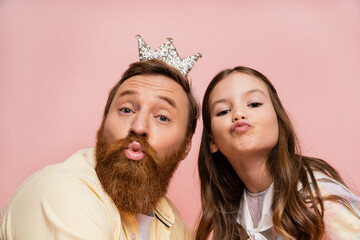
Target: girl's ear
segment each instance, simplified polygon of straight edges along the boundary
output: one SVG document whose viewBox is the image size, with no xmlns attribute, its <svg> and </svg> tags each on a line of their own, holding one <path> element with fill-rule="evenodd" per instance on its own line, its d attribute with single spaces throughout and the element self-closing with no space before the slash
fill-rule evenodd
<svg viewBox="0 0 360 240">
<path fill-rule="evenodd" d="M 212 135 L 209 135 L 210 139 L 210 152 L 213 153 L 217 152 L 219 150 L 216 144 L 213 139 Z"/>
</svg>

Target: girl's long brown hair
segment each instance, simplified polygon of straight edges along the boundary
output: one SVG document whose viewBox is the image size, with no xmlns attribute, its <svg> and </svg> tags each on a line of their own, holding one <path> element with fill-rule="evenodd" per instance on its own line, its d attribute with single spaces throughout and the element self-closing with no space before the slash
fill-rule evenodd
<svg viewBox="0 0 360 240">
<path fill-rule="evenodd" d="M 207 239 L 212 232 L 214 240 L 235 239 L 240 239 L 240 233 L 245 231 L 237 223 L 236 219 L 245 186 L 232 167 L 225 156 L 219 151 L 213 154 L 210 151 L 211 122 L 209 100 L 210 95 L 216 84 L 233 72 L 244 73 L 262 80 L 267 86 L 274 109 L 276 113 L 279 126 L 278 142 L 271 151 L 268 158 L 267 166 L 273 178 L 274 184 L 274 193 L 272 205 L 273 217 L 273 225 L 276 232 L 285 239 L 321 239 L 324 233 L 324 200 L 338 201 L 351 210 L 347 201 L 337 196 L 333 195 L 326 197 L 321 196 L 313 171 L 319 171 L 345 185 L 343 180 L 336 170 L 323 160 L 300 155 L 299 145 L 290 120 L 284 109 L 273 85 L 264 75 L 253 69 L 241 66 L 231 69 L 226 69 L 217 74 L 210 83 L 205 93 L 202 106 L 203 132 L 198 161 L 198 168 L 201 185 L 201 196 L 202 210 L 195 238 L 199 240 Z M 314 189 L 314 194 L 311 188 L 307 174 L 310 175 Z M 300 193 L 297 187 L 300 182 L 303 187 Z"/>
</svg>

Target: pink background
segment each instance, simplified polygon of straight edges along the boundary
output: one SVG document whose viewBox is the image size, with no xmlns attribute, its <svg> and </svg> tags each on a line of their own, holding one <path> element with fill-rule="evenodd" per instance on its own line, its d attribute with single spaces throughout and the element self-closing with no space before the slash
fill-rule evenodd
<svg viewBox="0 0 360 240">
<path fill-rule="evenodd" d="M 201 101 L 206 86 L 212 77 L 220 70 L 238 65 L 250 66 L 261 71 L 271 79 L 292 119 L 302 144 L 302 149 L 305 154 L 325 159 L 340 171 L 352 189 L 359 190 L 360 150 L 360 2 L 356 0 L 289 1 L 285 0 L 271 1 L 214 1 L 121 1 L 67 0 L 61 1 L 21 0 L 1 0 L 0 6 L 0 209 L 4 206 L 7 200 L 20 184 L 35 171 L 49 164 L 62 161 L 79 149 L 93 146 L 96 131 L 99 126 L 108 92 L 130 63 L 138 60 L 136 34 L 141 34 L 151 47 L 156 48 L 165 41 L 166 37 L 172 37 L 182 58 L 200 51 L 203 55 L 190 74 L 197 97 Z M 190 154 L 182 163 L 172 182 L 168 195 L 178 207 L 187 221 L 193 225 L 200 208 L 196 163 L 202 125 L 200 121 Z"/>
</svg>

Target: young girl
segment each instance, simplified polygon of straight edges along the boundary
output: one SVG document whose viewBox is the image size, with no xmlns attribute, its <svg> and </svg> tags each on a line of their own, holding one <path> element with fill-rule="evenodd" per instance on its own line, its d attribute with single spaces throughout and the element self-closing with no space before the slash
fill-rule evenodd
<svg viewBox="0 0 360 240">
<path fill-rule="evenodd" d="M 238 67 L 219 72 L 210 83 L 205 93 L 202 109 L 203 129 L 198 165 L 201 187 L 202 211 L 195 239 L 207 239 L 212 233 L 213 239 L 257 239 L 360 239 L 360 198 L 349 191 L 339 173 L 323 160 L 304 156 L 299 153 L 298 144 L 291 122 L 282 105 L 274 87 L 264 75 L 257 71 L 246 67 Z"/>
</svg>

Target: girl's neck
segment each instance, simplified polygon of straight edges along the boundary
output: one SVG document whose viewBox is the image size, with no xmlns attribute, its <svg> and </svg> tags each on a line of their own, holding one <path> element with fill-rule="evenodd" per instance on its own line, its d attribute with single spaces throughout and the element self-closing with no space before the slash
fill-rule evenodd
<svg viewBox="0 0 360 240">
<path fill-rule="evenodd" d="M 237 174 L 240 178 L 250 193 L 256 193 L 264 191 L 269 188 L 269 187 L 273 181 L 272 177 L 267 167 L 266 160 L 267 162 L 267 157 L 261 156 L 252 157 L 246 156 L 248 157 L 240 157 L 234 161 L 230 161 L 233 163 L 233 167 Z"/>
</svg>

